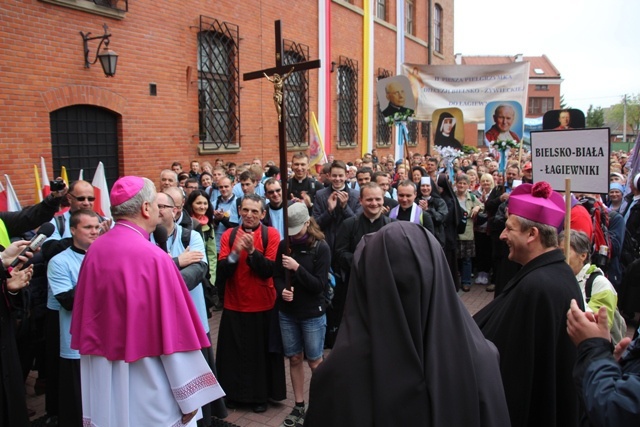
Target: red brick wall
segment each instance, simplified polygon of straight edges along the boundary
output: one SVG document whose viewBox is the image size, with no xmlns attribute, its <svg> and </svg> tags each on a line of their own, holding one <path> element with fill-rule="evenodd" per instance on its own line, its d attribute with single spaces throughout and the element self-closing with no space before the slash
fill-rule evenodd
<svg viewBox="0 0 640 427">
<path fill-rule="evenodd" d="M 129 1 L 129 9 L 124 19 L 119 20 L 33 0 L 17 2 L 1 2 L 0 61 L 2 68 L 0 83 L 0 116 L 2 120 L 0 174 L 9 174 L 23 206 L 33 202 L 33 164 L 39 164 L 40 155 L 45 158 L 50 178 L 60 171 L 52 171 L 52 158 L 49 113 L 64 106 L 86 104 L 104 107 L 120 115 L 120 174 L 140 174 L 157 181 L 158 172 L 178 159 L 186 167 L 191 159 L 214 161 L 216 157 L 243 162 L 258 156 L 264 160 L 277 159 L 277 130 L 276 115 L 272 100 L 272 86 L 264 80 L 241 82 L 240 98 L 241 132 L 241 152 L 234 155 L 198 155 L 197 52 L 196 43 L 200 14 L 240 26 L 240 74 L 274 66 L 274 20 L 282 20 L 284 38 L 308 45 L 311 59 L 318 58 L 317 0 L 286 1 L 278 0 L 255 2 L 188 0 L 179 2 Z M 332 5 L 332 62 L 343 55 L 357 60 L 359 68 L 359 118 L 362 112 L 363 75 L 362 40 L 362 15 L 335 0 Z M 105 22 L 112 34 L 110 48 L 120 54 L 115 78 L 106 78 L 98 62 L 89 69 L 84 68 L 81 31 L 101 36 Z M 375 23 L 376 53 L 373 71 L 381 67 L 395 71 L 395 29 Z M 445 27 L 445 58 L 434 58 L 434 63 L 453 63 L 453 0 L 441 1 L 448 23 Z M 333 144 L 335 156 L 351 160 L 360 154 L 360 149 L 336 150 L 336 72 L 331 76 L 332 135 L 326 137 Z M 406 38 L 406 60 L 410 62 L 427 62 L 427 49 L 425 45 Z M 416 0 L 416 36 L 426 41 L 427 0 Z M 309 100 L 312 112 L 317 110 L 317 71 L 311 71 Z M 389 22 L 395 26 L 395 2 L 389 1 Z M 157 85 L 157 97 L 149 96 L 149 82 Z M 358 119 L 358 142 L 362 134 L 362 120 Z M 98 42 L 90 42 L 92 60 Z M 361 0 L 355 6 L 363 7 Z"/>
</svg>

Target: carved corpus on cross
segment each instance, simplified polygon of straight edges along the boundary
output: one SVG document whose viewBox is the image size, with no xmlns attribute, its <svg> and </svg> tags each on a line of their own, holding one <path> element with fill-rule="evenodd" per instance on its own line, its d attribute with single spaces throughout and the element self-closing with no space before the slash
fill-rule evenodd
<svg viewBox="0 0 640 427">
<path fill-rule="evenodd" d="M 293 72 L 303 71 L 311 69 L 320 68 L 321 64 L 320 60 L 309 61 L 286 65 L 283 64 L 283 43 L 281 27 L 281 20 L 275 21 L 275 52 L 276 66 L 271 68 L 251 72 L 243 74 L 243 81 L 252 80 L 265 77 L 274 85 L 274 93 L 273 98 L 276 108 L 278 120 L 279 152 L 283 207 L 285 254 L 289 254 L 288 223 L 287 205 L 288 203 L 288 175 L 286 137 L 285 122 L 282 118 L 286 118 L 285 105 L 283 102 L 285 89 L 284 82 Z"/>
</svg>

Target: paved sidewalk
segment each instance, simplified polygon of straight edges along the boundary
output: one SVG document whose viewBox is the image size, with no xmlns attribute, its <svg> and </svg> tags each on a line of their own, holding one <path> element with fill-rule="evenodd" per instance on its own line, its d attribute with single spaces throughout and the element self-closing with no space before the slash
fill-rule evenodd
<svg viewBox="0 0 640 427">
<path fill-rule="evenodd" d="M 229 410 L 229 415 L 224 421 L 245 427 L 258 427 L 263 426 L 276 427 L 280 426 L 284 419 L 291 411 L 295 404 L 287 365 L 287 399 L 281 402 L 269 404 L 269 408 L 265 413 L 257 414 L 252 412 L 250 408 L 243 409 Z M 472 315 L 491 301 L 494 294 L 485 291 L 485 285 L 474 285 L 468 293 L 460 292 L 460 297 Z M 27 381 L 27 407 L 37 413 L 32 418 L 32 420 L 42 417 L 45 413 L 43 396 L 35 396 L 33 387 L 37 373 L 32 371 Z M 217 333 L 221 312 L 216 312 L 210 320 L 212 339 L 213 343 L 217 343 Z M 305 401 L 308 402 L 309 381 L 311 375 L 308 367 L 305 363 Z M 329 350 L 325 350 L 325 355 L 329 355 Z"/>
</svg>

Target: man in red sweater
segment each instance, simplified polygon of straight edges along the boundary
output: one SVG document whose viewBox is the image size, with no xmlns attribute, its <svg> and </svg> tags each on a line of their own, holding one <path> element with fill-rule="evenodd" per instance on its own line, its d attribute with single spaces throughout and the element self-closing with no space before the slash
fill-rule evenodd
<svg viewBox="0 0 640 427">
<path fill-rule="evenodd" d="M 280 237 L 277 229 L 260 224 L 266 213 L 263 199 L 254 192 L 243 197 L 240 212 L 243 221 L 240 226 L 226 230 L 221 239 L 217 274 L 225 280 L 224 295 L 224 307 L 219 328 L 216 365 L 219 373 L 219 381 L 227 394 L 227 407 L 232 409 L 238 404 L 250 404 L 254 412 L 266 412 L 268 399 L 279 401 L 286 398 L 285 368 L 281 345 L 273 347 L 271 316 L 277 315 L 274 311 L 276 295 L 272 277 Z"/>
</svg>

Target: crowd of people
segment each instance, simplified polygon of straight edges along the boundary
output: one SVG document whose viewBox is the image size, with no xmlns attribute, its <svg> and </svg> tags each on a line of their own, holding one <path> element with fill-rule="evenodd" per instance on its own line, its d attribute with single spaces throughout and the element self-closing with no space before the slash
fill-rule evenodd
<svg viewBox="0 0 640 427">
<path fill-rule="evenodd" d="M 627 324 L 635 325 L 639 308 L 640 175 L 629 176 L 626 153 L 612 153 L 609 194 L 560 194 L 535 176 L 528 153 L 512 152 L 503 172 L 494 153 L 472 153 L 447 164 L 439 157 L 410 153 L 405 160 L 380 155 L 375 151 L 348 162 L 331 158 L 311 172 L 307 153 L 294 153 L 284 172 L 272 162 L 190 162 L 188 171 L 179 161 L 159 173 L 157 188 L 149 178 L 122 177 L 111 188 L 111 219 L 93 213 L 94 187 L 79 180 L 19 213 L 0 213 L 3 302 L 1 306 L 2 350 L 1 425 L 29 426 L 23 382 L 34 365 L 46 399 L 47 425 L 74 426 L 212 425 L 235 407 L 247 407 L 259 414 L 287 396 L 285 361 L 288 365 L 295 406 L 283 423 L 284 427 L 362 425 L 534 426 L 617 425 L 640 416 L 640 344 L 627 338 Z M 476 285 L 494 293 L 493 301 L 472 318 L 458 297 Z M 29 234 L 48 221 L 55 229 L 39 251 L 27 249 Z M 213 311 L 221 311 L 217 342 L 211 342 L 210 320 Z M 304 402 L 305 362 L 312 372 L 309 402 Z M 570 230 L 564 230 L 565 197 L 571 197 Z M 565 233 L 571 242 L 568 254 L 560 243 Z"/>
</svg>

